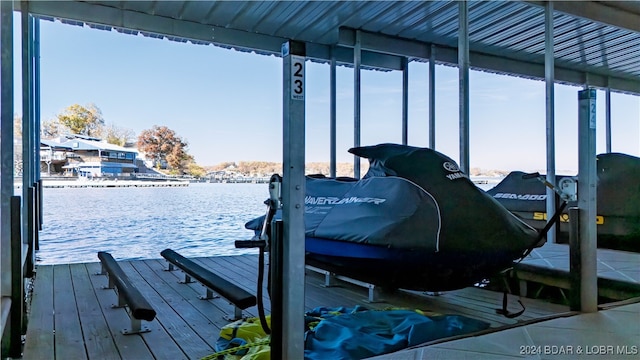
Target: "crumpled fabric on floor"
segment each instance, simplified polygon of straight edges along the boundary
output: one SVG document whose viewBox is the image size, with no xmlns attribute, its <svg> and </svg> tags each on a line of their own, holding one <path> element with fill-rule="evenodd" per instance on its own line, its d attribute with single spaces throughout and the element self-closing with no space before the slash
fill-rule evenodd
<svg viewBox="0 0 640 360">
<path fill-rule="evenodd" d="M 306 332 L 305 337 L 305 360 L 335 359 L 360 359 L 397 351 L 426 342 L 446 337 L 454 336 L 483 330 L 489 327 L 489 323 L 458 315 L 447 315 L 427 316 L 412 310 L 399 309 L 379 311 L 357 308 L 317 308 L 306 315 L 322 318 L 313 329 Z"/>
</svg>

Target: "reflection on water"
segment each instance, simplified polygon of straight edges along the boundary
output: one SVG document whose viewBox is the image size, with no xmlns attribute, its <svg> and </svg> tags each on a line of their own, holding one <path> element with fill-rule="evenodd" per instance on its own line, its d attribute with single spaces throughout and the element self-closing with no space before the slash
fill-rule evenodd
<svg viewBox="0 0 640 360">
<path fill-rule="evenodd" d="M 187 187 L 111 188 L 43 188 L 44 225 L 40 235 L 40 249 L 36 254 L 39 264 L 97 262 L 97 251 L 108 251 L 118 260 L 160 258 L 160 250 L 171 248 L 186 256 L 211 256 L 240 254 L 256 251 L 249 249 L 235 249 L 234 240 L 248 239 L 254 234 L 244 228 L 244 223 L 264 213 L 265 209 L 263 202 L 268 196 L 267 184 L 191 184 Z"/>
</svg>

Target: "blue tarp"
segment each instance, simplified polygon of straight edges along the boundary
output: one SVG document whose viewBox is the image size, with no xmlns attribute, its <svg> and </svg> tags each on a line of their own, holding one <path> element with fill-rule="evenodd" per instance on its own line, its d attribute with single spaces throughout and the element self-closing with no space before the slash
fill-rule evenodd
<svg viewBox="0 0 640 360">
<path fill-rule="evenodd" d="M 448 315 L 426 316 L 416 311 L 403 309 L 379 311 L 373 310 L 367 310 L 361 307 L 349 308 L 315 308 L 307 316 L 322 318 L 316 326 L 305 333 L 305 360 L 334 359 L 360 359 L 397 351 L 427 342 L 442 338 L 480 331 L 489 327 L 489 323 L 458 315 Z"/>
</svg>

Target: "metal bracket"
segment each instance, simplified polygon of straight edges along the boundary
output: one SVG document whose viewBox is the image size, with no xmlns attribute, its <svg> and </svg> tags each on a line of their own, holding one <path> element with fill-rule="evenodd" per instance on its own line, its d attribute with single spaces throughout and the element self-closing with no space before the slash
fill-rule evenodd
<svg viewBox="0 0 640 360">
<path fill-rule="evenodd" d="M 119 292 L 117 288 L 115 288 L 115 290 L 117 294 L 117 300 L 118 300 L 117 304 L 112 304 L 112 308 L 122 308 L 127 306 L 126 301 L 123 295 Z"/>
<path fill-rule="evenodd" d="M 233 317 L 232 317 L 228 315 L 224 315 L 223 318 L 228 321 L 236 321 L 242 319 L 243 317 L 242 309 L 234 305 L 234 310 Z"/>
<path fill-rule="evenodd" d="M 184 281 L 178 281 L 179 283 L 186 284 L 195 282 L 191 277 L 191 276 L 186 273 L 185 272 L 185 276 Z"/>
<path fill-rule="evenodd" d="M 107 277 L 108 281 L 108 285 L 101 287 L 104 289 L 115 289 L 115 284 L 112 279 L 109 275 L 110 274 L 106 273 L 105 274 Z"/>
<path fill-rule="evenodd" d="M 385 300 L 381 298 L 381 292 L 379 287 L 373 284 L 368 283 L 341 275 L 337 275 L 326 270 L 308 265 L 305 265 L 307 269 L 321 274 L 325 276 L 325 283 L 322 285 L 325 287 L 337 286 L 335 280 L 339 280 L 353 284 L 359 286 L 364 287 L 368 289 L 368 297 L 363 301 L 370 303 L 376 303 L 385 302 Z"/>
<path fill-rule="evenodd" d="M 221 296 L 215 294 L 212 290 L 205 286 L 206 292 L 204 296 L 199 296 L 199 299 L 204 300 L 206 300 L 218 298 Z"/>
<path fill-rule="evenodd" d="M 128 310 L 127 309 L 127 313 L 128 311 L 131 322 L 131 327 L 127 329 L 128 328 L 126 328 L 120 331 L 124 335 L 140 334 L 141 333 L 149 332 L 152 330 L 151 329 L 144 325 L 142 325 L 142 321 L 140 319 L 136 319 L 130 314 Z"/>
</svg>

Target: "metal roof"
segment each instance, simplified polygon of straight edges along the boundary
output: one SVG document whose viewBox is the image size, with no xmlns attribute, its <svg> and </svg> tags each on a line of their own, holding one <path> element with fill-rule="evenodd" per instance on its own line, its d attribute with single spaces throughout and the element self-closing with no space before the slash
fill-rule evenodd
<svg viewBox="0 0 640 360">
<path fill-rule="evenodd" d="M 308 58 L 323 61 L 330 59 L 332 52 L 340 64 L 350 64 L 353 60 L 353 48 L 356 29 L 361 31 L 362 64 L 368 67 L 387 69 L 402 69 L 402 55 L 418 61 L 427 60 L 433 48 L 437 62 L 457 66 L 458 5 L 456 1 L 40 1 L 27 3 L 31 13 L 51 19 L 62 19 L 68 23 L 85 24 L 95 28 L 198 44 L 212 44 L 260 53 L 279 55 L 281 44 L 289 39 L 306 42 Z M 554 1 L 555 76 L 558 82 L 610 88 L 614 91 L 640 94 L 640 1 Z M 530 1 L 469 1 L 469 35 L 471 68 L 537 79 L 544 79 L 544 2 Z"/>
<path fill-rule="evenodd" d="M 105 150 L 122 152 L 131 153 L 137 153 L 137 149 L 126 148 L 113 144 L 108 143 L 104 141 L 94 141 L 78 138 L 73 138 L 58 145 L 69 148 L 75 150 Z"/>
</svg>

